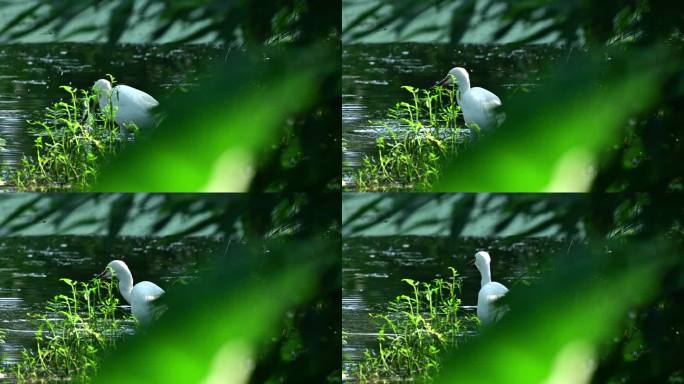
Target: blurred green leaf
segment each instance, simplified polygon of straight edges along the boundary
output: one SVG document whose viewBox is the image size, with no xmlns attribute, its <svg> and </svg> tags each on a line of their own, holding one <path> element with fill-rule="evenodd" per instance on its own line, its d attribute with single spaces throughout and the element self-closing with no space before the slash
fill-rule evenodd
<svg viewBox="0 0 684 384">
<path fill-rule="evenodd" d="M 129 213 L 132 209 L 134 205 L 134 194 L 119 194 L 112 203 L 109 210 L 108 227 L 108 238 L 111 239 L 115 238 L 119 233 L 127 221 Z"/>
<path fill-rule="evenodd" d="M 609 340 L 616 333 L 627 316 L 628 309 L 645 301 L 657 291 L 660 270 L 674 260 L 658 256 L 663 249 L 657 245 L 641 246 L 638 258 L 633 245 L 630 252 L 620 251 L 608 256 L 603 252 L 591 254 L 575 254 L 574 260 L 583 260 L 569 265 L 547 277 L 540 284 L 528 287 L 517 286 L 509 293 L 511 312 L 492 328 L 484 330 L 480 336 L 467 343 L 444 364 L 445 369 L 436 383 L 539 383 L 543 382 L 564 383 L 576 383 L 587 382 L 593 371 L 601 344 Z"/>
<path fill-rule="evenodd" d="M 4 34 L 8 31 L 14 28 L 27 18 L 32 16 L 40 10 L 45 4 L 37 3 L 32 6 L 19 13 L 4 26 L 0 31 L 0 35 Z"/>
<path fill-rule="evenodd" d="M 169 113 L 161 125 L 123 153 L 117 161 L 104 169 L 95 191 L 244 191 L 248 188 L 253 172 L 264 149 L 275 143 L 288 118 L 313 103 L 321 76 L 329 69 L 318 60 L 326 53 L 321 50 L 310 49 L 285 55 L 272 52 L 266 62 L 256 64 L 249 58 L 231 59 L 231 65 L 217 71 L 218 75 L 202 86 L 194 93 L 182 94 L 163 108 Z"/>
<path fill-rule="evenodd" d="M 557 71 L 564 74 L 532 93 L 520 95 L 508 101 L 504 98 L 505 122 L 470 150 L 459 155 L 447 168 L 435 191 L 504 191 L 511 192 L 526 191 L 583 192 L 590 188 L 600 151 L 613 142 L 618 131 L 630 116 L 649 107 L 654 102 L 664 74 L 664 67 L 653 68 L 654 64 L 668 55 L 659 50 L 654 50 L 637 58 L 631 57 L 637 63 L 612 64 L 626 66 L 623 70 L 613 70 L 606 77 L 601 64 L 602 58 L 582 58 L 567 64 Z"/>
<path fill-rule="evenodd" d="M 110 15 L 108 33 L 108 41 L 112 44 L 118 41 L 125 30 L 133 12 L 134 4 L 134 0 L 120 0 Z"/>
<path fill-rule="evenodd" d="M 316 257 L 324 250 L 322 243 L 311 242 L 273 246 L 266 255 L 258 246 L 259 253 L 247 251 L 244 247 L 232 247 L 226 256 L 216 261 L 210 274 L 204 277 L 199 285 L 181 287 L 167 294 L 169 301 L 169 311 L 147 331 L 123 344 L 103 365 L 101 373 L 95 382 L 106 383 L 170 383 L 174 382 L 189 383 L 209 382 L 234 383 L 247 382 L 264 340 L 277 333 L 287 310 L 315 294 L 315 279 L 310 278 L 319 274 L 319 270 L 332 262 L 331 258 Z"/>
</svg>

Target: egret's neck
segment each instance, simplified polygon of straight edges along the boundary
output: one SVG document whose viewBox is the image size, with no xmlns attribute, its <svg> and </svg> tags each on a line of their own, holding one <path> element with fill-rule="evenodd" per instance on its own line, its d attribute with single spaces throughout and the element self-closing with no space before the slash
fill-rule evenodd
<svg viewBox="0 0 684 384">
<path fill-rule="evenodd" d="M 457 102 L 460 107 L 461 105 L 461 98 L 464 94 L 470 90 L 470 82 L 468 76 L 459 73 L 455 76 L 457 85 L 456 96 Z"/>
<path fill-rule="evenodd" d="M 467 76 L 457 76 L 456 80 L 458 87 L 459 93 L 464 94 L 470 90 L 470 84 L 469 77 Z"/>
<path fill-rule="evenodd" d="M 130 298 L 133 287 L 133 279 L 131 273 L 127 269 L 122 271 L 117 271 L 116 276 L 119 281 L 119 289 L 121 294 L 126 301 L 130 304 Z"/>
<path fill-rule="evenodd" d="M 481 286 L 483 286 L 491 282 L 491 277 L 490 266 L 487 264 L 480 269 L 481 277 Z"/>
</svg>

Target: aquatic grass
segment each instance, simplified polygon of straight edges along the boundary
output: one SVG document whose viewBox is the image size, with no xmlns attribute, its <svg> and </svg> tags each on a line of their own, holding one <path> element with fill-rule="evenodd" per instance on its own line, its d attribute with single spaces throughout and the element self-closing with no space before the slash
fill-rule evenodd
<svg viewBox="0 0 684 384">
<path fill-rule="evenodd" d="M 35 349 L 23 349 L 21 361 L 11 369 L 17 382 L 42 382 L 65 381 L 87 382 L 97 373 L 100 360 L 104 352 L 115 348 L 117 342 L 122 336 L 122 321 L 133 321 L 132 317 L 118 309 L 117 283 L 96 278 L 87 282 L 79 282 L 68 279 L 59 279 L 69 287 L 68 294 L 59 294 L 48 302 L 42 312 L 29 315 L 37 325 L 35 336 Z"/>
<path fill-rule="evenodd" d="M 460 298 L 461 280 L 456 270 L 450 267 L 451 276 L 447 279 L 437 278 L 429 282 L 421 282 L 410 279 L 401 280 L 411 287 L 411 295 L 399 295 L 388 306 L 387 313 L 370 315 L 380 322 L 377 339 L 379 349 L 373 350 L 366 349 L 363 354 L 363 361 L 359 364 L 356 377 L 361 382 L 377 382 L 401 380 L 409 380 L 421 382 L 430 381 L 440 369 L 442 356 L 447 351 L 458 347 L 459 341 L 463 339 L 465 326 L 477 320 L 472 316 L 460 315 Z"/>
<path fill-rule="evenodd" d="M 364 156 L 362 168 L 353 176 L 353 181 L 357 189 L 361 191 L 414 190 L 429 190 L 438 179 L 445 160 L 457 155 L 479 131 L 476 127 L 463 128 L 459 123 L 460 108 L 456 103 L 456 90 L 452 87 L 444 87 L 438 86 L 431 89 L 421 89 L 408 86 L 402 86 L 411 96 L 410 102 L 400 102 L 388 111 L 386 121 L 380 122 L 386 133 L 380 135 L 376 141 L 377 156 Z"/>
<path fill-rule="evenodd" d="M 102 110 L 94 106 L 98 105 L 97 95 L 92 92 L 67 86 L 61 86 L 68 96 L 48 107 L 42 120 L 28 121 L 31 132 L 37 136 L 34 140 L 35 156 L 24 155 L 19 168 L 11 173 L 9 178 L 18 191 L 74 190 L 79 191 L 89 190 L 98 177 L 99 169 L 123 148 L 127 141 L 127 137 L 119 133 L 119 128 L 114 120 L 116 111 L 111 104 Z M 114 78 L 108 74 L 110 81 L 114 84 Z M 134 129 L 133 135 L 138 131 Z"/>
</svg>

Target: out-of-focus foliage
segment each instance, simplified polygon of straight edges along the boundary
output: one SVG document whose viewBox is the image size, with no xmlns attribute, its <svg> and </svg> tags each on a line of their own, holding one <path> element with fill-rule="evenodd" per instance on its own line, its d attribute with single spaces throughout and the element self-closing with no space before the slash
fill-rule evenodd
<svg viewBox="0 0 684 384">
<path fill-rule="evenodd" d="M 322 273 L 336 262 L 319 256 L 324 253 L 335 253 L 334 249 L 310 241 L 305 243 L 292 243 L 285 245 L 261 244 L 271 252 L 265 256 L 260 246 L 252 251 L 230 248 L 228 256 L 214 266 L 214 272 L 204 278 L 202 283 L 184 292 L 177 292 L 170 303 L 171 309 L 143 338 L 135 339 L 120 348 L 112 359 L 104 362 L 98 383 L 127 382 L 139 383 L 180 381 L 188 383 L 211 382 L 237 383 L 244 382 L 269 382 L 280 379 L 294 382 L 304 378 L 309 382 L 324 382 L 333 374 L 339 352 L 334 353 L 328 343 L 341 348 L 341 344 L 327 337 L 328 326 L 315 317 L 301 316 L 293 320 L 286 318 L 297 314 L 293 309 L 317 296 Z M 333 362 L 324 362 L 321 356 L 314 358 L 315 362 L 305 356 L 310 353 L 321 354 Z M 255 378 L 250 379 L 252 364 L 256 364 Z M 277 360 L 268 360 L 272 353 L 279 355 Z M 271 338 L 281 339 L 276 343 L 270 342 Z M 310 311 L 321 312 L 318 308 L 309 308 Z"/>
<path fill-rule="evenodd" d="M 233 59 L 229 71 L 218 71 L 216 75 L 199 87 L 199 92 L 180 96 L 166 107 L 169 112 L 165 123 L 104 170 L 102 178 L 95 189 L 101 191 L 121 190 L 126 191 L 241 191 L 247 188 L 254 174 L 260 155 L 268 155 L 262 149 L 278 145 L 283 122 L 293 113 L 310 108 L 316 97 L 317 84 L 332 68 L 320 64 L 326 52 L 311 49 L 304 52 L 273 53 L 268 65 L 256 65 L 248 59 Z M 192 129 L 188 127 L 211 127 L 211 129 Z M 225 83 L 234 85 L 224 88 Z M 253 79 L 245 84 L 244 79 Z"/>
<path fill-rule="evenodd" d="M 225 248 L 214 256 L 196 285 L 175 285 L 167 291 L 169 310 L 153 328 L 122 344 L 103 363 L 101 373 L 96 382 L 231 382 L 317 382 L 338 381 L 341 374 L 340 356 L 341 346 L 340 282 L 339 199 L 336 194 L 261 194 L 255 195 L 203 194 L 89 194 L 43 194 L 6 196 L 19 202 L 14 210 L 3 212 L 0 228 L 5 235 L 48 223 L 64 230 L 71 228 L 107 229 L 110 238 L 117 235 L 133 217 L 144 216 L 157 217 L 146 225 L 152 234 L 164 231 L 178 219 L 192 223 L 163 238 L 170 242 L 194 234 L 217 236 L 226 242 Z M 93 204 L 108 207 L 109 213 L 104 221 L 86 213 L 94 210 Z M 75 216 L 79 219 L 65 227 Z"/>
<path fill-rule="evenodd" d="M 543 84 L 530 95 L 503 95 L 503 105 L 507 112 L 507 121 L 472 153 L 454 159 L 437 190 L 452 191 L 537 191 L 551 190 L 572 191 L 674 191 L 682 188 L 682 140 L 682 106 L 684 102 L 684 71 L 676 63 L 684 62 L 684 47 L 681 27 L 684 23 L 684 3 L 659 0 L 606 1 L 594 2 L 489 0 L 485 1 L 465 0 L 457 3 L 443 0 L 429 1 L 393 1 L 379 3 L 347 24 L 343 37 L 353 40 L 385 28 L 391 28 L 399 34 L 409 29 L 413 21 L 430 12 L 452 12 L 448 29 L 442 32 L 456 45 L 472 25 L 490 22 L 497 26 L 488 41 L 510 40 L 509 31 L 521 27 L 529 32 L 519 36 L 514 44 L 520 45 L 546 39 L 565 45 L 568 49 L 567 63 L 553 65 L 556 78 L 547 84 Z M 427 29 L 416 33 L 430 33 L 435 31 Z M 468 63 L 453 63 L 464 67 Z"/>
<path fill-rule="evenodd" d="M 611 340 L 622 337 L 636 343 L 640 330 L 635 328 L 630 318 L 638 313 L 632 310 L 655 298 L 660 277 L 673 267 L 676 256 L 658 254 L 669 249 L 656 244 L 626 250 L 616 246 L 610 247 L 614 257 L 607 258 L 602 254 L 605 250 L 580 247 L 569 255 L 579 261 L 574 265 L 563 265 L 563 269 L 546 277 L 540 284 L 513 290 L 507 298 L 513 310 L 494 327 L 463 346 L 448 363 L 437 383 L 475 382 L 504 383 L 510 382 L 523 383 L 557 382 L 586 383 L 591 379 L 597 364 L 614 364 L 605 360 L 604 351 L 612 346 Z M 682 372 L 671 371 L 651 372 L 652 381 L 665 382 L 654 378 L 669 377 L 673 380 L 682 379 Z M 632 357 L 619 357 L 625 365 L 610 373 L 613 379 L 627 377 L 634 379 L 628 372 L 620 371 L 631 363 Z M 670 351 L 652 350 L 651 355 L 669 356 Z M 657 346 L 646 342 L 637 348 L 642 349 Z M 605 365 L 604 369 L 616 369 Z M 620 263 L 623 258 L 630 262 Z M 595 382 L 610 382 L 600 379 Z"/>
<path fill-rule="evenodd" d="M 58 40 L 74 36 L 95 34 L 94 39 L 105 39 L 113 43 L 119 40 L 124 32 L 134 24 L 148 24 L 157 26 L 149 33 L 150 42 L 159 41 L 175 24 L 193 32 L 181 38 L 176 43 L 194 42 L 208 36 L 215 38 L 219 41 L 258 44 L 279 41 L 311 41 L 327 33 L 334 35 L 339 25 L 324 6 L 304 0 L 277 0 L 264 3 L 249 1 L 196 0 L 171 2 L 162 0 L 120 0 L 104 2 L 100 0 L 68 1 L 59 2 L 32 0 L 25 2 L 25 10 L 19 13 L 0 30 L 6 40 L 15 40 L 23 36 L 31 34 L 44 28 L 55 34 Z M 95 12 L 101 12 L 107 21 L 106 28 L 101 28 L 100 20 L 87 17 Z M 200 28 L 194 28 L 199 21 L 205 24 Z M 318 36 L 308 34 L 315 30 Z"/>
<path fill-rule="evenodd" d="M 472 215 L 496 215 L 491 225 L 496 236 L 517 220 L 532 222 L 539 219 L 534 225 L 519 230 L 514 236 L 533 236 L 555 227 L 558 236 L 571 240 L 570 248 L 559 253 L 550 253 L 548 261 L 555 271 L 533 285 L 512 290 L 507 298 L 512 311 L 495 327 L 463 346 L 444 367 L 443 376 L 436 382 L 536 383 L 551 379 L 572 382 L 619 382 L 623 380 L 645 382 L 676 382 L 683 379 L 677 356 L 684 352 L 681 331 L 684 321 L 681 300 L 684 290 L 684 265 L 680 259 L 684 248 L 684 196 L 669 194 L 497 194 L 479 195 L 465 194 L 456 199 L 439 194 L 385 195 L 370 199 L 349 215 L 343 224 L 344 233 L 354 234 L 373 226 L 401 226 L 408 222 L 430 203 L 441 202 L 442 206 L 434 209 L 450 209 L 452 219 L 447 224 L 453 237 L 458 237 Z M 425 221 L 414 225 L 430 227 L 435 224 Z"/>
<path fill-rule="evenodd" d="M 613 68 L 608 76 L 597 60 L 585 57 L 577 58 L 559 68 L 557 72 L 563 75 L 531 93 L 511 99 L 503 109 L 506 114 L 506 122 L 500 129 L 454 161 L 435 188 L 441 191 L 550 191 L 584 191 L 589 189 L 595 176 L 596 164 L 603 150 L 623 140 L 620 129 L 628 124 L 628 119 L 637 113 L 652 107 L 664 79 L 664 69 L 656 66 L 669 55 L 656 51 L 648 51 L 649 55 L 631 56 L 629 65 L 622 54 L 615 57 L 625 69 Z M 653 67 L 652 72 L 629 68 L 634 67 Z"/>
<path fill-rule="evenodd" d="M 260 2 L 204 0 L 176 2 L 120 0 L 106 3 L 98 0 L 88 0 L 81 2 L 29 1 L 24 11 L 0 28 L 0 37 L 10 41 L 43 29 L 52 30 L 58 38 L 104 31 L 111 48 L 132 25 L 145 24 L 158 26 L 140 37 L 142 41 L 155 42 L 173 27 L 181 26 L 192 32 L 175 40 L 174 45 L 200 40 L 214 43 L 226 50 L 225 62 L 206 75 L 203 83 L 189 94 L 174 97 L 162 103 L 161 110 L 168 116 L 159 128 L 138 142 L 102 173 L 101 183 L 94 189 L 105 191 L 317 191 L 339 189 L 341 151 L 339 21 L 340 3 L 336 1 L 324 3 L 310 0 Z M 107 15 L 104 28 L 86 17 L 95 13 Z M 124 74 L 113 74 L 124 80 Z"/>
<path fill-rule="evenodd" d="M 684 5 L 663 0 L 641 0 L 590 2 L 569 2 L 561 0 L 533 0 L 529 1 L 495 0 L 480 1 L 466 0 L 455 2 L 451 0 L 430 0 L 426 1 L 392 0 L 377 3 L 348 23 L 343 32 L 346 38 L 357 39 L 386 28 L 399 35 L 409 29 L 413 23 L 428 13 L 450 11 L 451 22 L 446 33 L 452 44 L 458 43 L 474 22 L 483 23 L 491 21 L 497 22 L 497 27 L 489 37 L 492 42 L 501 41 L 517 24 L 534 33 L 520 39 L 517 44 L 532 43 L 549 36 L 560 43 L 594 42 L 599 43 L 608 43 L 625 40 L 635 41 L 640 44 L 648 44 L 660 41 L 665 38 L 676 37 L 682 32 L 680 28 L 684 18 Z M 427 28 L 412 32 L 418 34 L 434 34 L 434 29 Z M 344 7 L 350 0 L 343 0 Z M 544 24 L 542 28 L 538 27 L 540 21 Z"/>
</svg>

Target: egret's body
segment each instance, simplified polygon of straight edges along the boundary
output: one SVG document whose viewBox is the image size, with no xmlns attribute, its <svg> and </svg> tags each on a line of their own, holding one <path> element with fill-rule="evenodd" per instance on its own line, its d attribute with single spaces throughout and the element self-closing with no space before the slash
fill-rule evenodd
<svg viewBox="0 0 684 384">
<path fill-rule="evenodd" d="M 481 287 L 478 294 L 477 314 L 481 324 L 486 325 L 492 324 L 500 318 L 506 309 L 496 305 L 495 302 L 509 291 L 505 286 L 497 282 L 492 282 L 490 269 L 491 257 L 487 252 L 481 251 L 475 254 L 475 264 L 481 275 Z"/>
<path fill-rule="evenodd" d="M 456 96 L 458 105 L 460 106 L 465 121 L 467 125 L 475 123 L 481 129 L 485 131 L 494 127 L 499 123 L 500 117 L 494 110 L 502 105 L 500 98 L 496 95 L 488 90 L 480 87 L 471 87 L 468 73 L 464 68 L 456 67 L 449 71 L 448 76 L 439 83 L 441 85 L 451 85 L 455 82 L 458 88 Z"/>
<path fill-rule="evenodd" d="M 121 128 L 125 128 L 127 125 L 134 124 L 139 128 L 150 126 L 155 122 L 150 110 L 159 105 L 158 101 L 148 94 L 135 88 L 125 85 L 118 85 L 113 88 L 108 80 L 101 79 L 96 81 L 93 87 L 98 96 L 98 101 L 99 105 L 102 110 L 107 110 L 111 104 L 115 113 L 115 121 Z"/>
<path fill-rule="evenodd" d="M 122 260 L 114 260 L 109 263 L 104 273 L 105 277 L 116 277 L 119 281 L 119 289 L 122 296 L 131 306 L 131 313 L 141 324 L 146 325 L 153 321 L 159 312 L 158 306 L 154 304 L 158 299 L 164 295 L 165 291 L 154 283 L 147 281 L 143 281 L 133 285 L 133 277 L 127 265 Z"/>
</svg>

